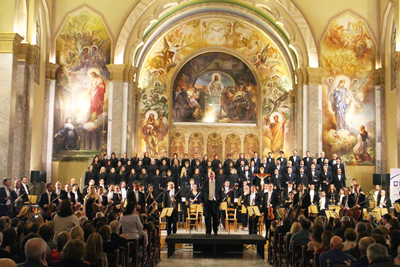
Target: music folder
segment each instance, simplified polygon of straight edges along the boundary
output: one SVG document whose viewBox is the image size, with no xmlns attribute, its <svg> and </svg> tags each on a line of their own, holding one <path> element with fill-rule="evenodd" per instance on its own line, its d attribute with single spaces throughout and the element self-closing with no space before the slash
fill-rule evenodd
<svg viewBox="0 0 400 267">
<path fill-rule="evenodd" d="M 160 217 L 170 217 L 172 215 L 173 211 L 174 208 L 170 207 L 168 208 L 164 208 L 161 213 Z"/>
<path fill-rule="evenodd" d="M 254 216 L 252 215 L 259 216 L 261 215 L 258 207 L 256 206 L 248 206 L 247 208 L 249 216 Z"/>
</svg>

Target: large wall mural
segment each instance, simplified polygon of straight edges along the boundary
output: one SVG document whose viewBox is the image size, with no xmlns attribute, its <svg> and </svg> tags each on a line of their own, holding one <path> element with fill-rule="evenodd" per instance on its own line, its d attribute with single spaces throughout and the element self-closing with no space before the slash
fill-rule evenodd
<svg viewBox="0 0 400 267">
<path fill-rule="evenodd" d="M 375 101 L 372 71 L 374 67 L 375 47 L 373 39 L 364 22 L 349 14 L 346 14 L 333 20 L 329 26 L 321 43 L 322 65 L 326 71 L 323 80 L 323 148 L 328 156 L 335 153 L 349 164 L 358 165 L 374 165 L 375 159 Z"/>
<path fill-rule="evenodd" d="M 272 121 L 263 119 L 275 114 L 287 119 L 288 123 L 284 124 L 284 135 L 290 135 L 289 123 L 292 118 L 290 113 L 288 91 L 292 89 L 291 76 L 284 57 L 274 42 L 266 35 L 246 22 L 238 21 L 232 18 L 212 18 L 207 18 L 188 21 L 184 24 L 171 29 L 166 35 L 159 38 L 146 55 L 140 68 L 139 85 L 142 90 L 139 111 L 139 118 L 143 129 L 138 137 L 138 154 L 148 151 L 150 154 L 168 149 L 168 123 L 182 121 L 188 123 L 220 122 L 233 123 L 238 122 L 245 123 L 249 122 L 253 124 L 260 122 L 257 110 L 261 109 L 263 134 L 262 141 L 264 151 L 271 151 L 271 140 L 277 139 L 267 132 Z M 289 138 L 282 138 L 282 149 L 290 151 Z M 205 52 L 190 59 L 186 57 L 201 49 Z M 176 69 L 182 61 L 187 63 L 180 69 Z M 241 56 L 240 60 L 236 57 L 235 52 Z M 207 46 L 213 51 L 207 52 Z"/>
<path fill-rule="evenodd" d="M 81 149 L 100 150 L 103 133 L 107 128 L 108 88 L 109 72 L 105 65 L 110 64 L 111 40 L 106 28 L 100 16 L 85 10 L 68 18 L 57 40 L 56 50 L 57 62 L 60 66 L 57 72 L 57 80 L 56 84 L 54 122 L 55 151 L 64 150 L 77 150 Z"/>
</svg>

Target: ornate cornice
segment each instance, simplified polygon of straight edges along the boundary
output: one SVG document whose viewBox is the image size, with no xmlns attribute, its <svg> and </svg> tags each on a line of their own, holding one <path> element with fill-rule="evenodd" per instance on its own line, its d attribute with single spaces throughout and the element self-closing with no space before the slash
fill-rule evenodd
<svg viewBox="0 0 400 267">
<path fill-rule="evenodd" d="M 46 64 L 46 79 L 55 80 L 56 80 L 56 72 L 59 66 L 58 64 L 55 64 L 48 62 Z"/>
<path fill-rule="evenodd" d="M 0 53 L 18 53 L 18 47 L 20 43 L 23 39 L 23 37 L 16 33 L 0 33 Z"/>
</svg>

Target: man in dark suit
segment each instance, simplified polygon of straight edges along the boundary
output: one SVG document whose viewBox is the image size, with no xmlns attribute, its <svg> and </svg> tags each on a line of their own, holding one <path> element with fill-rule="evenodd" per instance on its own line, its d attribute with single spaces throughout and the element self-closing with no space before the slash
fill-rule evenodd
<svg viewBox="0 0 400 267">
<path fill-rule="evenodd" d="M 297 176 L 296 180 L 299 185 L 301 183 L 304 184 L 307 188 L 308 184 L 308 176 L 305 172 L 304 174 L 304 169 L 302 168 L 300 168 L 300 171 L 298 175 Z"/>
<path fill-rule="evenodd" d="M 278 169 L 279 174 L 282 175 L 284 174 L 284 170 L 285 168 L 281 163 L 280 159 L 277 159 L 276 162 L 275 168 L 273 169 Z"/>
<path fill-rule="evenodd" d="M 56 181 L 55 187 L 56 187 L 54 191 L 53 192 L 58 198 L 57 202 L 56 200 L 55 202 L 57 206 L 59 206 L 57 205 L 63 201 L 61 200 L 68 199 L 68 197 L 66 191 L 63 190 L 62 187 L 61 183 L 58 181 L 57 183 Z"/>
<path fill-rule="evenodd" d="M 11 204 L 12 199 L 11 192 L 13 191 L 11 187 L 11 179 L 7 177 L 3 179 L 3 187 L 0 188 L 0 204 L 2 204 L 0 207 L 0 215 L 3 216 L 8 216 L 8 208 Z"/>
<path fill-rule="evenodd" d="M 286 173 L 286 174 L 288 173 L 288 169 L 290 168 L 292 169 L 292 173 L 295 175 L 299 173 L 299 171 L 296 167 L 292 166 L 292 162 L 290 161 L 288 161 L 288 165 L 285 167 L 284 174 Z"/>
<path fill-rule="evenodd" d="M 167 164 L 165 165 L 170 166 L 170 160 L 167 156 L 167 152 L 165 150 L 163 153 L 163 158 L 162 156 L 161 161 L 162 163 L 164 159 L 165 160 Z"/>
<path fill-rule="evenodd" d="M 27 179 L 24 175 L 21 179 L 21 185 L 24 190 L 27 194 L 28 196 L 30 195 L 30 191 L 27 183 Z"/>
<path fill-rule="evenodd" d="M 277 185 L 278 190 L 282 190 L 281 189 L 286 187 L 287 186 L 283 186 L 283 176 L 279 174 L 278 168 L 277 170 L 276 168 L 270 178 L 270 182 L 272 182 L 276 187 Z M 264 178 L 264 184 L 265 183 L 269 181 L 265 181 L 268 178 Z"/>
<path fill-rule="evenodd" d="M 69 199 L 72 205 L 75 206 L 76 202 L 76 198 L 74 192 L 73 194 L 72 189 L 70 185 L 68 184 L 66 184 L 65 187 L 65 191 L 67 195 L 67 199 Z"/>
<path fill-rule="evenodd" d="M 325 156 L 325 152 L 323 151 L 321 151 L 320 156 L 317 160 L 317 165 L 318 163 L 321 167 L 323 165 L 326 158 Z"/>
<path fill-rule="evenodd" d="M 310 169 L 308 173 L 309 183 L 310 184 L 314 184 L 316 186 L 318 185 L 319 187 L 319 172 L 315 169 L 315 165 L 313 164 L 311 164 L 310 167 Z"/>
<path fill-rule="evenodd" d="M 295 184 L 296 184 L 296 176 L 293 172 L 292 174 L 292 170 L 290 167 L 288 170 L 288 173 L 283 176 L 284 178 L 284 187 L 286 187 L 289 182 L 291 182 Z"/>
<path fill-rule="evenodd" d="M 271 207 L 273 208 L 273 212 L 274 214 L 275 220 L 278 220 L 277 209 L 280 203 L 279 199 L 278 194 L 277 192 L 273 191 L 273 184 L 269 182 L 268 187 L 268 191 L 265 192 L 263 198 L 262 205 L 262 209 L 260 213 L 264 212 L 264 221 L 266 228 L 266 229 L 267 234 L 272 221 L 271 218 L 269 218 L 267 209 Z M 268 238 L 267 236 L 266 234 L 266 238 Z"/>
<path fill-rule="evenodd" d="M 57 197 L 53 192 L 53 185 L 52 183 L 48 183 L 46 186 L 46 192 L 42 193 L 39 200 L 38 204 L 42 209 L 42 214 L 44 219 L 50 220 L 52 219 L 45 215 L 48 209 L 49 207 L 50 209 L 51 204 L 52 204 L 56 205 L 53 203 L 57 201 L 55 200 Z"/>
<path fill-rule="evenodd" d="M 337 174 L 339 169 L 343 170 L 342 171 L 343 174 L 345 171 L 344 166 L 345 165 L 341 163 L 341 159 L 339 158 L 337 158 L 337 164 L 335 164 L 332 166 L 332 170 L 333 174 Z"/>
<path fill-rule="evenodd" d="M 239 174 L 239 178 L 241 179 L 241 183 L 239 183 L 240 187 L 242 187 L 242 185 L 243 181 L 247 181 L 250 182 L 252 177 L 252 174 L 250 170 L 249 171 L 249 167 L 247 164 L 244 168 L 244 171 L 241 171 Z"/>
<path fill-rule="evenodd" d="M 140 188 L 140 183 L 137 181 L 136 180 L 133 184 L 134 188 L 132 191 L 128 192 L 127 197 L 127 203 L 131 201 L 134 201 L 136 204 L 136 209 L 140 212 L 144 210 L 145 204 L 145 195 L 139 190 Z"/>
<path fill-rule="evenodd" d="M 334 183 L 337 190 L 341 190 L 339 189 L 346 186 L 346 183 L 345 185 L 346 178 L 344 174 L 341 169 L 336 170 L 338 171 L 336 175 L 334 173 L 333 177 Z"/>
<path fill-rule="evenodd" d="M 319 215 L 326 216 L 325 211 L 326 210 L 328 210 L 328 205 L 330 205 L 331 204 L 329 199 L 326 196 L 326 192 L 324 191 L 323 190 L 317 204 L 318 208 Z"/>
<path fill-rule="evenodd" d="M 310 201 L 309 192 L 305 190 L 305 188 L 303 184 L 299 184 L 297 190 L 298 188 L 298 193 L 294 195 L 293 203 L 293 207 L 297 205 L 298 208 L 304 209 L 304 214 L 307 218 L 308 216 L 308 208 L 310 205 Z"/>
<path fill-rule="evenodd" d="M 293 183 L 291 182 L 289 183 L 288 183 L 286 188 L 284 189 L 283 190 L 283 197 L 282 202 L 284 203 L 288 198 L 289 193 L 293 190 L 295 190 L 294 187 Z"/>
<path fill-rule="evenodd" d="M 21 182 L 17 180 L 15 183 L 14 190 L 11 192 L 12 202 L 14 205 L 14 214 L 16 215 L 18 214 L 16 208 L 17 206 L 21 206 L 23 203 L 28 202 L 29 202 L 29 200 L 28 196 L 24 190 L 21 185 Z"/>
<path fill-rule="evenodd" d="M 297 154 L 297 149 L 293 149 L 292 156 L 290 156 L 289 161 L 293 162 L 292 163 L 292 166 L 297 167 L 301 166 L 300 165 L 300 160 L 301 160 L 299 156 Z"/>
<path fill-rule="evenodd" d="M 249 168 L 249 170 L 251 173 L 253 175 L 260 172 L 259 169 L 259 167 L 255 166 L 255 162 L 253 161 L 251 161 Z"/>
<path fill-rule="evenodd" d="M 344 212 L 344 213 L 349 209 L 353 207 L 354 207 L 355 203 L 354 194 L 351 194 L 351 191 L 348 187 L 344 188 L 345 194 L 341 201 L 341 207 L 343 208 Z M 343 215 L 345 214 L 341 214 L 339 215 Z"/>
<path fill-rule="evenodd" d="M 306 155 L 303 159 L 304 163 L 307 167 L 310 167 L 312 163 L 313 158 L 310 156 L 310 152 L 308 151 L 306 151 Z"/>
<path fill-rule="evenodd" d="M 331 183 L 333 183 L 333 178 L 332 173 L 328 171 L 328 166 L 324 166 L 322 170 L 322 172 L 320 172 L 319 181 L 322 188 L 322 191 L 328 192 L 328 188 Z"/>
<path fill-rule="evenodd" d="M 266 159 L 267 167 L 267 171 L 265 172 L 272 174 L 274 169 L 275 169 L 275 160 L 276 159 L 272 158 L 272 152 L 270 152 L 269 151 L 268 156 Z"/>
<path fill-rule="evenodd" d="M 210 171 L 209 179 L 205 181 L 201 193 L 201 204 L 204 209 L 205 215 L 206 231 L 206 235 L 209 236 L 211 235 L 211 217 L 213 221 L 213 231 L 216 236 L 218 231 L 218 227 L 220 220 L 219 207 L 222 201 L 223 197 L 221 188 L 221 184 L 215 180 L 215 173 Z"/>
<path fill-rule="evenodd" d="M 261 197 L 257 192 L 256 187 L 252 184 L 250 194 L 249 194 L 244 197 L 244 204 L 246 207 L 257 207 L 260 209 L 262 203 L 261 198 Z M 257 234 L 258 218 L 259 217 L 254 215 L 249 217 L 249 224 L 248 222 L 249 230 L 249 234 Z"/>
<path fill-rule="evenodd" d="M 331 161 L 330 159 L 328 163 L 330 166 L 336 165 L 334 164 L 337 164 L 337 154 L 333 154 L 332 157 Z"/>
<path fill-rule="evenodd" d="M 318 204 L 319 200 L 319 196 L 318 191 L 314 188 L 316 188 L 314 184 L 310 184 L 309 190 L 310 200 L 310 204 Z"/>
<path fill-rule="evenodd" d="M 169 190 L 165 190 L 163 198 L 164 207 L 171 207 L 173 208 L 173 212 L 171 216 L 167 218 L 167 235 L 170 235 L 173 231 L 174 235 L 177 231 L 178 213 L 178 206 L 181 201 L 180 191 L 179 190 L 175 190 L 175 186 L 173 182 L 169 182 Z"/>
<path fill-rule="evenodd" d="M 377 206 L 380 208 L 387 208 L 389 215 L 390 213 L 390 208 L 392 204 L 390 198 L 386 196 L 386 192 L 385 190 L 381 190 L 380 193 L 379 197 L 378 195 Z"/>
<path fill-rule="evenodd" d="M 258 168 L 260 167 L 261 163 L 261 161 L 259 157 L 258 158 L 258 153 L 256 152 L 254 152 L 254 156 L 255 157 L 251 158 L 250 162 L 254 161 L 254 166 Z"/>
<path fill-rule="evenodd" d="M 283 167 L 286 167 L 287 165 L 287 160 L 284 156 L 284 151 L 280 151 L 280 157 L 277 158 L 277 160 L 279 159 Z"/>
</svg>

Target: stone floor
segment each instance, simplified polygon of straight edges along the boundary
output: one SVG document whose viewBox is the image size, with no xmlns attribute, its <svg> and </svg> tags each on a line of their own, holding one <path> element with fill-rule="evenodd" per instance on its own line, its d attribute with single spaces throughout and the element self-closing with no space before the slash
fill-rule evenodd
<svg viewBox="0 0 400 267">
<path fill-rule="evenodd" d="M 267 261 L 267 254 L 265 252 L 265 260 L 261 259 L 257 254 L 255 247 L 244 248 L 244 253 L 238 253 L 236 252 L 219 254 L 216 258 L 213 258 L 212 254 L 197 252 L 193 253 L 191 244 L 177 244 L 174 254 L 169 259 L 167 256 L 167 249 L 165 242 L 166 231 L 164 229 L 162 232 L 161 246 L 162 246 L 160 266 L 187 267 L 207 266 L 208 267 L 216 266 L 221 267 L 228 267 L 243 266 L 247 267 L 254 266 L 270 266 Z M 232 231 L 231 234 L 245 234 L 249 232 L 240 231 L 236 232 Z M 179 228 L 177 233 L 188 233 L 183 229 Z M 219 235 L 226 234 L 230 234 L 221 231 L 219 231 Z M 205 234 L 200 229 L 199 234 Z M 265 251 L 267 252 L 267 248 L 266 246 Z M 196 233 L 194 230 L 192 234 Z"/>
</svg>

